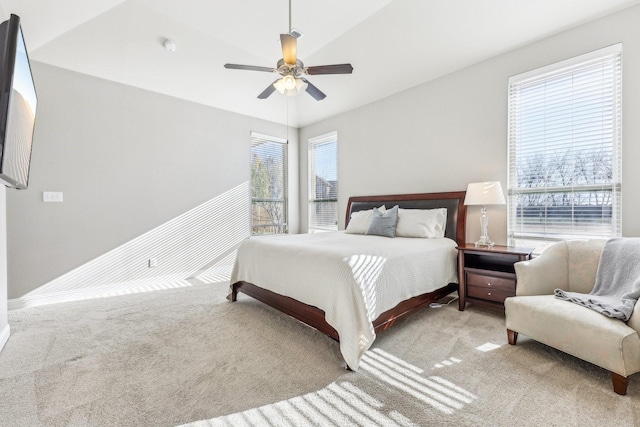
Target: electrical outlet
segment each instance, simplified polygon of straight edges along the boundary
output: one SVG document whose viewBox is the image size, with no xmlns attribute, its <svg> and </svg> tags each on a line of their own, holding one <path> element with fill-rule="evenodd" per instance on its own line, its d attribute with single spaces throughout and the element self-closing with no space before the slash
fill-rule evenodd
<svg viewBox="0 0 640 427">
<path fill-rule="evenodd" d="M 156 258 L 150 258 L 148 261 L 148 266 L 149 268 L 153 268 L 157 267 L 158 263 Z"/>
<path fill-rule="evenodd" d="M 63 193 L 61 192 L 45 192 L 47 191 L 43 192 L 43 202 L 63 202 Z"/>
</svg>

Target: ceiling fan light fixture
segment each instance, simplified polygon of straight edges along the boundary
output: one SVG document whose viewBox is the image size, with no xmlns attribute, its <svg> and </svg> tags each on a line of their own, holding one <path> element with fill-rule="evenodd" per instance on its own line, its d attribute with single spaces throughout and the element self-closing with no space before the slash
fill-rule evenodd
<svg viewBox="0 0 640 427">
<path fill-rule="evenodd" d="M 286 90 L 284 84 L 282 77 L 281 79 L 278 79 L 273 85 L 275 88 L 280 94 L 284 94 L 285 90 Z"/>
<path fill-rule="evenodd" d="M 301 79 L 296 79 L 296 89 L 298 93 L 299 93 L 307 88 L 308 84 Z"/>
<path fill-rule="evenodd" d="M 300 79 L 296 78 L 294 80 L 294 87 L 286 91 L 286 95 L 289 96 L 295 96 L 297 95 L 306 89 L 307 85 L 307 83 L 306 83 Z"/>
<path fill-rule="evenodd" d="M 285 75 L 282 79 L 285 89 L 290 90 L 295 89 L 296 87 L 296 80 L 293 76 L 289 75 Z"/>
<path fill-rule="evenodd" d="M 307 86 L 307 83 L 300 79 L 294 77 L 290 75 L 287 75 L 276 81 L 273 85 L 276 90 L 281 94 L 288 96 L 294 96 L 305 90 Z"/>
</svg>

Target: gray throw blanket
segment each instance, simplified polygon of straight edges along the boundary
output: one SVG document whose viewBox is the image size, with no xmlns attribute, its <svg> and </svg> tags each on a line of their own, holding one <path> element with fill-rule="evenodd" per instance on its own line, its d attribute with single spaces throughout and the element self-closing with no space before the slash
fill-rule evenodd
<svg viewBox="0 0 640 427">
<path fill-rule="evenodd" d="M 603 249 L 597 271 L 595 284 L 593 290 L 588 294 L 568 292 L 557 288 L 554 293 L 557 298 L 579 304 L 596 311 L 606 316 L 628 321 L 632 314 L 637 300 L 640 296 L 640 238 L 613 238 L 606 243 Z"/>
</svg>

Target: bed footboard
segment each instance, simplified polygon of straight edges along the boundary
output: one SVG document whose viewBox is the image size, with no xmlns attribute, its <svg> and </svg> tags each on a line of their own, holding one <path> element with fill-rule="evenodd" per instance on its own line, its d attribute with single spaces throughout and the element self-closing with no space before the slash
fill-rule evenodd
<svg viewBox="0 0 640 427">
<path fill-rule="evenodd" d="M 326 322 L 324 311 L 314 306 L 308 305 L 289 297 L 284 296 L 262 288 L 248 282 L 241 281 L 233 283 L 231 301 L 236 301 L 238 292 L 241 292 L 290 316 L 316 329 L 339 342 L 339 336 L 336 330 Z M 422 294 L 404 301 L 379 316 L 372 323 L 376 334 L 390 327 L 401 319 L 450 294 L 458 289 L 458 284 L 451 283 L 446 286 L 429 293 Z"/>
<path fill-rule="evenodd" d="M 325 312 L 314 306 L 308 305 L 289 297 L 284 296 L 262 288 L 248 282 L 241 281 L 232 284 L 232 296 L 231 301 L 236 301 L 238 292 L 242 292 L 247 295 L 284 313 L 316 329 L 334 339 L 339 341 L 339 336 L 336 330 L 324 320 Z"/>
<path fill-rule="evenodd" d="M 451 283 L 446 286 L 429 293 L 422 294 L 401 302 L 393 308 L 383 313 L 375 319 L 372 323 L 374 327 L 374 331 L 377 333 L 390 327 L 396 323 L 401 319 L 431 304 L 458 290 L 458 284 Z"/>
</svg>

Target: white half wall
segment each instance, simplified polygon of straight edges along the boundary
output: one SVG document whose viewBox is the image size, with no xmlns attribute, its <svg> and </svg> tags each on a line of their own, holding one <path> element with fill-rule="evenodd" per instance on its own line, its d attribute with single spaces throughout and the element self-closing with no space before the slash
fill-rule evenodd
<svg viewBox="0 0 640 427">
<path fill-rule="evenodd" d="M 22 306 L 59 298 L 66 300 L 90 294 L 113 295 L 139 289 L 154 281 L 180 281 L 214 268 L 216 260 L 227 264 L 227 255 L 249 231 L 250 131 L 289 138 L 289 173 L 292 178 L 298 175 L 297 129 L 212 108 L 35 62 L 32 66 L 39 100 L 28 190 L 7 192 L 8 240 L 8 295 Z M 290 179 L 289 221 L 292 234 L 298 231 L 298 179 Z M 63 203 L 44 203 L 42 197 L 45 191 L 63 192 Z M 150 269 L 148 261 L 153 258 L 158 265 Z"/>
<path fill-rule="evenodd" d="M 8 323 L 8 315 L 7 265 L 7 242 L 6 229 L 7 225 L 6 208 L 6 188 L 0 184 L 0 352 L 9 338 L 10 334 L 10 327 Z M 6 20 L 8 16 L 0 6 L 0 21 Z"/>
<path fill-rule="evenodd" d="M 339 141 L 339 192 L 340 226 L 344 228 L 344 214 L 349 196 L 465 190 L 469 182 L 498 180 L 507 189 L 507 93 L 508 77 L 617 43 L 623 42 L 623 186 L 622 227 L 624 236 L 640 236 L 640 221 L 636 214 L 640 208 L 640 192 L 635 190 L 636 183 L 640 182 L 640 169 L 635 166 L 640 154 L 640 91 L 640 6 L 635 6 L 494 58 L 363 107 L 300 129 L 301 231 L 306 231 L 308 227 L 307 155 L 309 138 L 337 130 Z M 490 206 L 489 211 L 489 236 L 499 244 L 506 244 L 506 206 Z M 469 207 L 467 219 L 467 241 L 475 241 L 480 237 L 479 207 Z"/>
<path fill-rule="evenodd" d="M 0 352 L 9 338 L 10 334 L 10 327 L 8 321 L 7 265 L 7 243 L 6 198 L 6 187 L 0 184 Z"/>
</svg>

